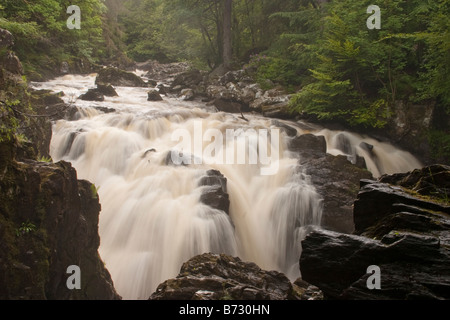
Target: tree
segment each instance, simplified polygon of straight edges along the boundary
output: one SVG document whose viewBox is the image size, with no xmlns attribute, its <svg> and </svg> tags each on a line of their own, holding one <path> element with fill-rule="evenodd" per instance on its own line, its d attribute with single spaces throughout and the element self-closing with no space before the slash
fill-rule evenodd
<svg viewBox="0 0 450 320">
<path fill-rule="evenodd" d="M 224 28 L 223 33 L 223 64 L 225 70 L 230 70 L 232 63 L 232 0 L 225 0 L 223 23 Z"/>
</svg>

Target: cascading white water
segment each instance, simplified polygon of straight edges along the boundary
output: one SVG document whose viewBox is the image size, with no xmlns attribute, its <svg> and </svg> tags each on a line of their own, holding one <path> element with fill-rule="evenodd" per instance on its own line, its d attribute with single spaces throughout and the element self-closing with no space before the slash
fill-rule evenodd
<svg viewBox="0 0 450 320">
<path fill-rule="evenodd" d="M 322 129 L 314 134 L 324 136 L 327 142 L 327 152 L 334 155 L 346 155 L 350 161 L 355 162 L 357 156 L 363 157 L 365 161 L 368 170 L 372 173 L 374 177 L 379 177 L 384 174 L 391 174 L 410 171 L 424 166 L 410 153 L 399 149 L 388 143 L 379 141 L 369 137 L 358 134 L 342 131 L 333 131 L 326 129 Z"/>
<path fill-rule="evenodd" d="M 195 255 L 207 252 L 226 253 L 257 263 L 261 268 L 281 271 L 293 280 L 300 275 L 298 264 L 303 226 L 321 223 L 321 199 L 299 166 L 297 156 L 287 150 L 288 138 L 283 132 L 276 142 L 279 154 L 276 174 L 261 175 L 261 164 L 217 162 L 175 166 L 167 162 L 168 154 L 177 147 L 178 141 L 174 141 L 172 133 L 182 129 L 194 137 L 199 123 L 204 130 L 215 130 L 227 137 L 227 130 L 249 130 L 251 136 L 259 130 L 273 128 L 270 119 L 248 115 L 248 122 L 232 114 L 210 112 L 205 105 L 168 98 L 161 102 L 148 102 L 145 88 L 116 88 L 120 97 L 108 98 L 103 102 L 87 102 L 74 99 L 94 86 L 95 75 L 85 76 L 69 75 L 49 82 L 32 84 L 37 88 L 65 92 L 65 102 L 76 104 L 79 111 L 77 121 L 59 121 L 54 124 L 51 154 L 54 161 L 69 160 L 77 170 L 79 178 L 90 180 L 97 186 L 102 206 L 99 225 L 101 241 L 99 252 L 112 276 L 117 291 L 125 299 L 147 299 L 160 283 L 177 275 L 182 263 Z M 200 186 L 199 181 L 209 169 L 219 170 L 227 179 L 227 191 L 230 197 L 229 216 L 224 212 L 201 203 L 200 198 L 204 187 Z M 223 154 L 239 147 L 234 142 L 242 138 L 237 134 L 231 141 L 226 140 L 215 153 Z M 386 157 L 382 156 L 377 167 L 369 165 L 369 169 L 383 170 Z M 116 110 L 111 113 L 100 113 L 95 107 L 108 107 Z M 203 140 L 199 152 L 207 150 L 210 142 Z M 188 151 L 195 157 L 202 157 L 195 148 Z M 328 132 L 328 142 L 332 153 L 332 134 Z M 252 151 L 250 147 L 245 155 L 248 160 Z M 383 145 L 376 149 L 385 150 L 388 146 Z M 260 144 L 255 149 L 265 147 Z"/>
<path fill-rule="evenodd" d="M 86 102 L 73 99 L 93 86 L 96 77 L 92 76 L 66 76 L 47 83 L 33 85 L 40 88 L 66 92 L 66 102 L 76 104 L 79 109 L 77 121 L 59 121 L 54 124 L 51 154 L 54 161 L 63 160 L 70 161 L 77 170 L 79 178 L 90 180 L 97 186 L 102 206 L 99 227 L 101 242 L 99 252 L 112 276 L 116 289 L 124 299 L 147 299 L 160 283 L 177 275 L 182 263 L 194 256 L 205 252 L 226 253 L 256 263 L 264 269 L 274 269 L 286 273 L 292 280 L 299 276 L 298 260 L 300 253 L 300 228 L 308 224 L 320 224 L 321 199 L 304 175 L 299 171 L 296 157 L 286 149 L 288 138 L 282 133 L 276 143 L 279 153 L 276 174 L 261 175 L 261 164 L 217 162 L 176 166 L 167 164 L 168 153 L 176 147 L 178 141 L 173 141 L 172 132 L 182 129 L 194 136 L 199 122 L 204 130 L 215 129 L 227 137 L 227 130 L 249 130 L 251 136 L 259 130 L 272 128 L 270 120 L 260 117 L 248 116 L 249 123 L 231 114 L 208 112 L 206 106 L 166 98 L 164 102 L 146 102 L 146 90 L 141 88 L 116 88 L 120 97 L 107 98 L 105 102 Z M 230 215 L 201 203 L 200 198 L 204 187 L 199 186 L 199 180 L 210 169 L 219 170 L 227 179 L 227 191 L 230 197 Z M 241 136 L 236 134 L 231 141 L 226 140 L 218 152 L 224 154 L 232 148 L 237 152 Z M 115 108 L 116 112 L 105 114 L 96 110 L 96 106 Z M 203 140 L 201 151 L 208 147 L 209 142 Z M 245 158 L 249 159 L 252 149 L 247 148 Z M 202 156 L 191 150 L 194 157 Z"/>
</svg>

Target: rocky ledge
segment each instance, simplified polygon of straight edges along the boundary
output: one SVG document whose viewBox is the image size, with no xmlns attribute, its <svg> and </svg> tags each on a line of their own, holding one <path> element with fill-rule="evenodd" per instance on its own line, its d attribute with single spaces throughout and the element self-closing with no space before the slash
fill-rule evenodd
<svg viewBox="0 0 450 320">
<path fill-rule="evenodd" d="M 254 263 L 244 262 L 237 258 L 222 254 L 215 254 L 207 253 L 195 257 L 184 263 L 178 276 L 159 285 L 155 292 L 151 295 L 150 300 L 265 300 L 300 300 L 320 296 L 314 289 L 301 281 L 293 285 L 286 276 L 276 271 L 264 271 Z"/>
<path fill-rule="evenodd" d="M 313 227 L 302 243 L 302 252 L 300 260 L 300 269 L 304 280 L 320 288 L 327 299 L 446 299 L 450 299 L 450 213 L 449 192 L 450 166 L 436 165 L 404 174 L 384 176 L 377 181 L 371 180 L 361 180 L 361 188 L 354 207 L 355 234 L 345 234 Z M 368 289 L 367 282 L 372 274 L 368 272 L 368 267 L 376 264 L 380 269 L 380 289 Z"/>
<path fill-rule="evenodd" d="M 0 181 L 1 198 L 0 217 L 0 299 L 89 299 L 120 299 L 114 288 L 109 272 L 106 269 L 97 251 L 100 243 L 98 232 L 98 220 L 100 209 L 99 199 L 95 189 L 91 183 L 77 180 L 75 169 L 69 163 L 61 162 L 56 164 L 27 160 L 29 161 L 2 163 Z M 80 290 L 70 290 L 66 283 L 71 273 L 67 274 L 67 268 L 73 265 L 80 267 Z M 2 144 L 0 148 L 4 150 L 8 145 Z"/>
</svg>

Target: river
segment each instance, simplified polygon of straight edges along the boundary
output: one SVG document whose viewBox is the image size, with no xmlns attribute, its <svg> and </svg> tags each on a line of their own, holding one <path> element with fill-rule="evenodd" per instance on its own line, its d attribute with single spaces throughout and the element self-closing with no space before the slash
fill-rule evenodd
<svg viewBox="0 0 450 320">
<path fill-rule="evenodd" d="M 102 102 L 87 102 L 76 98 L 95 86 L 95 74 L 86 76 L 68 75 L 47 82 L 31 84 L 37 89 L 49 89 L 55 92 L 64 92 L 64 101 L 79 108 L 75 119 L 71 121 L 61 120 L 54 123 L 50 154 L 55 162 L 62 160 L 71 162 L 78 172 L 78 178 L 92 181 L 97 189 L 102 207 L 99 223 L 100 245 L 99 252 L 112 276 L 116 290 L 125 299 L 147 299 L 160 283 L 177 275 L 183 262 L 194 256 L 205 252 L 226 253 L 257 264 L 264 269 L 281 271 L 294 281 L 300 274 L 298 264 L 303 227 L 309 224 L 320 225 L 322 200 L 307 176 L 298 170 L 298 155 L 288 150 L 289 137 L 269 119 L 256 115 L 245 114 L 246 121 L 238 115 L 217 112 L 205 103 L 182 101 L 176 98 L 164 97 L 164 101 L 148 102 L 146 88 L 116 87 L 119 97 L 108 97 Z M 368 169 L 376 176 L 386 173 L 405 172 L 422 166 L 412 155 L 371 138 L 348 132 L 340 132 L 317 127 L 312 133 L 325 136 L 330 154 L 346 154 L 351 162 L 358 155 L 365 158 Z M 229 215 L 222 211 L 203 204 L 200 200 L 204 187 L 199 182 L 209 169 L 219 170 L 227 179 L 227 190 L 230 201 Z M 299 125 L 289 122 L 300 134 L 307 132 Z M 107 113 L 98 108 L 109 108 Z"/>
</svg>

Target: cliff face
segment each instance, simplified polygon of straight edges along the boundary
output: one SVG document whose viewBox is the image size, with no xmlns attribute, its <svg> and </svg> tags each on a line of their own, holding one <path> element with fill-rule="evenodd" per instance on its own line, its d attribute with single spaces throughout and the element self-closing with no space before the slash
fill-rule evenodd
<svg viewBox="0 0 450 320">
<path fill-rule="evenodd" d="M 50 103 L 63 109 L 57 98 L 53 104 L 43 98 L 42 93 L 37 96 L 32 94 L 21 77 L 20 70 L 11 70 L 3 62 L 0 66 L 0 211 L 0 299 L 120 299 L 115 290 L 109 273 L 106 269 L 98 253 L 100 241 L 98 230 L 99 213 L 101 208 L 95 186 L 86 181 L 78 181 L 75 169 L 67 162 L 56 163 L 35 161 L 39 158 L 47 160 L 51 133 L 51 117 L 40 115 L 39 110 L 48 114 Z M 80 289 L 69 290 L 67 281 L 74 273 L 67 273 L 67 268 L 74 265 L 80 268 Z M 7 51 L 8 56 L 15 56 L 12 51 Z"/>
<path fill-rule="evenodd" d="M 354 299 L 358 300 L 369 299 L 395 300 L 414 299 L 450 299 L 450 272 L 448 267 L 450 260 L 449 240 L 450 220 L 449 191 L 450 185 L 450 167 L 442 165 L 435 165 L 408 173 L 383 176 L 378 181 L 368 180 L 361 180 L 361 188 L 354 206 L 355 234 L 351 235 L 316 228 L 312 229 L 302 244 L 303 251 L 300 260 L 300 267 L 303 279 L 320 288 L 327 299 Z M 367 284 L 369 280 L 368 266 L 377 265 L 380 269 L 380 287 L 376 290 L 370 290 Z"/>
<path fill-rule="evenodd" d="M 100 206 L 97 194 L 89 181 L 77 181 L 76 170 L 68 163 L 62 162 L 54 164 L 29 160 L 25 162 L 12 161 L 2 168 L 0 179 L 1 198 L 0 217 L 0 298 L 5 299 L 112 299 L 119 298 L 114 289 L 110 275 L 104 266 L 97 251 L 100 243 L 98 232 L 98 219 Z M 72 275 L 67 273 L 67 268 L 72 265 L 80 266 L 81 273 L 81 290 L 69 290 L 66 284 L 68 277 Z"/>
</svg>

